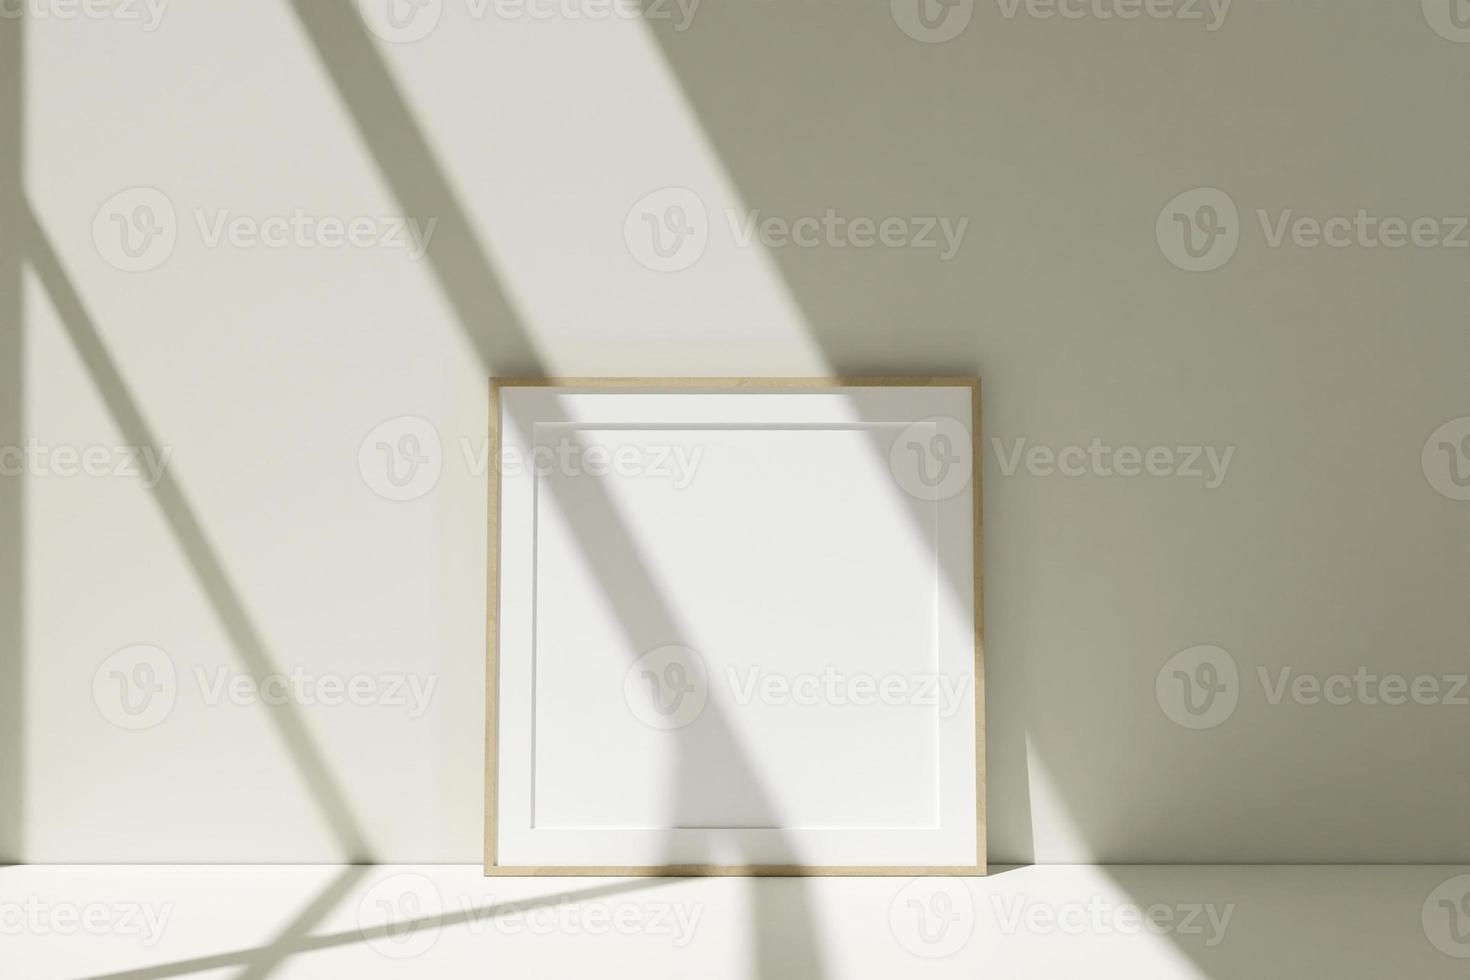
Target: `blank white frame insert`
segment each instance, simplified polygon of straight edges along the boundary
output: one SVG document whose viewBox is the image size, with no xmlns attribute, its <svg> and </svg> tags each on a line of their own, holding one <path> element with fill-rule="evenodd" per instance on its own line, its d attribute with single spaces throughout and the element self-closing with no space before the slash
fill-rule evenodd
<svg viewBox="0 0 1470 980">
<path fill-rule="evenodd" d="M 542 379 L 493 382 L 487 756 L 486 874 L 984 874 L 982 601 L 980 596 L 979 387 L 975 379 Z"/>
</svg>

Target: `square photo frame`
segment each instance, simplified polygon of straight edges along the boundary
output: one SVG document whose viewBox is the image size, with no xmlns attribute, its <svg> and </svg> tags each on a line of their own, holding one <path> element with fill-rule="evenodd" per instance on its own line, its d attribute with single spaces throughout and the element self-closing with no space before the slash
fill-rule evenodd
<svg viewBox="0 0 1470 980">
<path fill-rule="evenodd" d="M 496 463 L 489 481 L 485 874 L 490 875 L 981 875 L 985 873 L 984 680 L 979 381 L 974 378 L 491 379 L 490 435 Z"/>
</svg>

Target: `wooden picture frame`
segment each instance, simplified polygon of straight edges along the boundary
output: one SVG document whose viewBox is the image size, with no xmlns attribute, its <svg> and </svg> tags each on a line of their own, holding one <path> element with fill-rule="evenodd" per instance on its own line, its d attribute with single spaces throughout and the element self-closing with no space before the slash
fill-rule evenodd
<svg viewBox="0 0 1470 980">
<path fill-rule="evenodd" d="M 489 431 L 494 463 L 488 478 L 488 519 L 485 803 L 486 809 L 484 870 L 487 876 L 879 876 L 982 875 L 986 873 L 982 506 L 980 382 L 972 377 L 823 378 L 490 378 Z M 891 861 L 821 863 L 688 861 L 611 863 L 556 861 L 502 862 L 500 806 L 510 805 L 509 794 L 502 796 L 502 725 L 506 724 L 501 711 L 503 555 L 507 529 L 503 526 L 506 456 L 515 440 L 503 424 L 506 398 L 540 397 L 517 393 L 538 392 L 557 398 L 605 405 L 590 396 L 776 394 L 842 396 L 856 399 L 889 389 L 915 389 L 915 399 L 938 394 L 923 389 L 964 389 L 968 394 L 965 449 L 969 455 L 968 500 L 955 490 L 955 501 L 969 504 L 968 591 L 969 635 L 972 643 L 973 783 L 973 861 L 895 863 Z M 678 826 L 648 829 L 671 835 L 682 831 L 756 835 L 782 827 L 747 826 Z M 832 833 L 821 827 L 805 827 L 796 832 L 841 837 L 847 827 Z M 535 689 L 535 632 L 531 631 L 532 693 Z M 514 714 L 534 716 L 536 708 L 522 709 L 517 703 Z M 641 833 L 612 825 L 606 833 Z M 609 508 L 602 524 L 616 525 Z M 535 594 L 533 589 L 530 616 L 536 618 Z M 907 830 L 899 828 L 878 828 L 871 833 Z M 532 831 L 537 829 L 534 816 L 528 816 Z"/>
</svg>

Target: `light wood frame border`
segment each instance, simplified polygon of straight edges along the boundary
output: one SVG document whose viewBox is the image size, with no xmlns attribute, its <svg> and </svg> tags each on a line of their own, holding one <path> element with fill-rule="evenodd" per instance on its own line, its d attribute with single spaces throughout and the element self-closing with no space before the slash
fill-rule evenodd
<svg viewBox="0 0 1470 980">
<path fill-rule="evenodd" d="M 884 377 L 761 378 L 757 377 L 584 378 L 572 377 L 510 377 L 489 379 L 489 444 L 493 455 L 499 448 L 500 389 L 522 387 L 552 387 L 607 391 L 698 390 L 818 390 L 826 388 L 900 387 L 969 387 L 971 392 L 973 568 L 977 861 L 973 866 L 660 865 L 644 866 L 504 866 L 496 863 L 498 769 L 498 665 L 500 469 L 494 465 L 488 480 L 488 535 L 484 874 L 489 877 L 707 877 L 980 876 L 987 874 L 985 764 L 984 599 L 983 579 L 981 398 L 979 377 Z"/>
</svg>

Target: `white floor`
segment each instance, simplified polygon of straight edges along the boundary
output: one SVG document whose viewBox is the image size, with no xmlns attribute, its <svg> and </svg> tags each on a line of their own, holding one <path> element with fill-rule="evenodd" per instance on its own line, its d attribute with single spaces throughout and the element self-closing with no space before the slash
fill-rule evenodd
<svg viewBox="0 0 1470 980">
<path fill-rule="evenodd" d="M 986 879 L 700 879 L 484 879 L 474 867 L 167 866 L 163 867 L 33 866 L 0 868 L 0 978 L 265 977 L 283 978 L 694 977 L 957 977 L 1464 978 L 1470 975 L 1470 867 L 1048 867 L 999 870 Z"/>
</svg>

